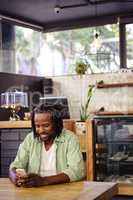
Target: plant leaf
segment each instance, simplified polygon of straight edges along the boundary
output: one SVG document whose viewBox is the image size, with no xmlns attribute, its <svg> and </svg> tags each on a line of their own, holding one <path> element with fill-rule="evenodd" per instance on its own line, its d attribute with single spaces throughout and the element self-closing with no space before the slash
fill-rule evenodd
<svg viewBox="0 0 133 200">
<path fill-rule="evenodd" d="M 80 120 L 83 121 L 87 120 L 87 119 L 89 116 L 89 114 L 87 114 L 88 109 L 90 101 L 92 97 L 94 90 L 93 90 L 95 86 L 93 84 L 92 86 L 88 86 L 87 99 L 85 105 L 81 104 L 80 115 Z"/>
</svg>

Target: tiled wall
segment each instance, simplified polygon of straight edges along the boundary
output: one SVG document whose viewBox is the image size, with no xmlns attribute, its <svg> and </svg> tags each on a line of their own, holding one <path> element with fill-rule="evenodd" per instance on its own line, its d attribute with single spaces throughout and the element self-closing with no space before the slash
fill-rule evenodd
<svg viewBox="0 0 133 200">
<path fill-rule="evenodd" d="M 8 177 L 9 170 L 9 166 L 10 164 L 14 159 L 18 150 L 19 145 L 24 139 L 26 135 L 30 132 L 31 132 L 31 129 L 27 128 L 23 128 L 25 129 L 0 129 L 0 177 Z"/>
<path fill-rule="evenodd" d="M 81 102 L 83 102 L 87 93 L 87 86 L 90 84 L 97 84 L 95 83 L 101 80 L 102 80 L 106 83 L 114 83 L 133 82 L 133 72 L 127 73 L 129 72 L 121 72 L 117 73 L 100 74 L 84 75 L 81 79 L 80 77 L 75 75 L 71 76 L 64 76 L 50 77 L 53 79 L 54 85 L 54 96 L 67 96 L 68 98 L 70 109 L 71 118 L 78 119 L 79 119 L 79 114 L 80 106 Z M 99 108 L 104 106 L 105 110 L 110 111 L 120 111 L 125 112 L 128 110 L 133 110 L 133 87 L 122 87 L 118 88 L 112 88 L 100 89 L 96 89 L 91 101 L 89 109 L 90 112 L 95 111 L 97 111 Z"/>
</svg>

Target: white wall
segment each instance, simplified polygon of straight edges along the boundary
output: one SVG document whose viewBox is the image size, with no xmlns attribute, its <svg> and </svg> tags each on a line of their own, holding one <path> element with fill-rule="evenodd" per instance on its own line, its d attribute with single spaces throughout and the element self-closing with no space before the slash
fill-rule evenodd
<svg viewBox="0 0 133 200">
<path fill-rule="evenodd" d="M 116 73 L 100 74 L 84 75 L 81 79 L 80 77 L 76 75 L 66 76 L 62 76 L 50 77 L 53 79 L 54 85 L 54 92 L 53 96 L 65 96 L 68 98 L 70 109 L 71 118 L 78 119 L 79 119 L 79 114 L 80 106 L 81 102 L 83 102 L 86 96 L 87 92 L 87 86 L 90 84 L 97 84 L 95 83 L 102 80 L 106 83 L 120 83 L 133 82 L 133 74 L 131 71 L 130 73 L 124 72 L 119 72 L 121 73 Z M 100 107 L 104 107 L 106 111 L 120 111 L 125 113 L 129 110 L 133 110 L 133 86 L 131 87 L 109 88 L 100 89 L 96 89 L 91 101 L 89 109 L 89 112 L 97 111 Z"/>
</svg>

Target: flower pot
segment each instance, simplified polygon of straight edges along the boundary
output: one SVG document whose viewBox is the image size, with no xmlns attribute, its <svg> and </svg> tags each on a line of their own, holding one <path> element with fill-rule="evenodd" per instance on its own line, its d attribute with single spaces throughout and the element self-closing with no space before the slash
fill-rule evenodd
<svg viewBox="0 0 133 200">
<path fill-rule="evenodd" d="M 85 122 L 79 121 L 77 121 L 75 125 L 76 133 L 78 135 L 85 135 L 86 133 L 86 126 Z"/>
<path fill-rule="evenodd" d="M 80 145 L 82 151 L 83 153 L 86 149 L 86 123 L 84 122 L 78 121 L 75 123 L 75 127 L 76 133 L 79 139 Z"/>
</svg>

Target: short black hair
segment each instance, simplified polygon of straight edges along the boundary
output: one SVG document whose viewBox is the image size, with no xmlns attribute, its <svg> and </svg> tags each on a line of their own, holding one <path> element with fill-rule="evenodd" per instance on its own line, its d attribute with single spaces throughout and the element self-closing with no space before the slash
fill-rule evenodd
<svg viewBox="0 0 133 200">
<path fill-rule="evenodd" d="M 38 134 L 36 133 L 35 122 L 34 117 L 35 119 L 35 114 L 38 113 L 49 113 L 51 114 L 54 130 L 54 132 L 57 137 L 61 134 L 63 127 L 63 121 L 60 111 L 59 112 L 58 106 L 50 106 L 45 104 L 41 104 L 35 108 L 32 113 L 31 116 L 32 129 L 33 131 L 34 137 L 38 137 Z"/>
</svg>

